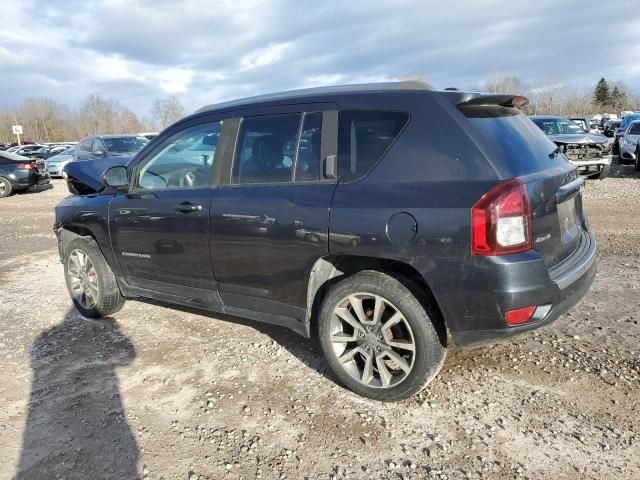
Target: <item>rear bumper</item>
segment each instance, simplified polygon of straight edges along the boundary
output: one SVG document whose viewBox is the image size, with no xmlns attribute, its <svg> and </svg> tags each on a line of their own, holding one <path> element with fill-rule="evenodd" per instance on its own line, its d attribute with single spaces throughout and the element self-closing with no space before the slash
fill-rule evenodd
<svg viewBox="0 0 640 480">
<path fill-rule="evenodd" d="M 546 268 L 542 259 L 537 262 L 529 258 L 523 258 L 524 263 L 517 266 L 517 259 L 494 262 L 493 280 L 502 287 L 484 294 L 483 303 L 477 306 L 466 304 L 466 312 L 474 312 L 475 308 L 479 309 L 480 315 L 465 315 L 463 322 L 458 322 L 459 329 L 450 329 L 455 344 L 462 347 L 476 346 L 491 343 L 550 324 L 577 303 L 588 291 L 596 275 L 596 259 L 597 247 L 595 239 L 590 233 L 584 232 L 579 245 L 574 252 L 561 262 L 551 268 Z M 505 311 L 521 308 L 529 305 L 538 305 L 532 321 L 516 326 L 509 326 L 503 321 Z M 529 257 L 536 254 L 529 252 Z"/>
</svg>

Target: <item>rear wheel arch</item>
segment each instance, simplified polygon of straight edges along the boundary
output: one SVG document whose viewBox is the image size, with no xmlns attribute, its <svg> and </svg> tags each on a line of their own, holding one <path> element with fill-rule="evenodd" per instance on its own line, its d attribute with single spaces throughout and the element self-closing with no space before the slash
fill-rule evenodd
<svg viewBox="0 0 640 480">
<path fill-rule="evenodd" d="M 327 256 L 317 260 L 311 270 L 308 283 L 307 308 L 306 320 L 310 325 L 311 336 L 317 336 L 317 320 L 323 300 L 330 286 L 349 276 L 361 271 L 368 270 L 380 271 L 392 276 L 405 285 L 422 304 L 435 324 L 442 343 L 446 346 L 447 340 L 447 326 L 441 311 L 431 289 L 422 275 L 412 266 L 406 263 L 388 259 L 360 256 Z"/>
</svg>

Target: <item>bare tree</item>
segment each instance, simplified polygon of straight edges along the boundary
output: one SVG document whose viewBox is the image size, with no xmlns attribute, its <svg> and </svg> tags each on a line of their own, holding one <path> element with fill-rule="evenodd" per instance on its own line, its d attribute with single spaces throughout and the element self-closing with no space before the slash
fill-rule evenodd
<svg viewBox="0 0 640 480">
<path fill-rule="evenodd" d="M 175 96 L 172 96 L 164 99 L 156 99 L 154 102 L 150 112 L 152 118 L 160 129 L 163 129 L 185 116 L 185 112 L 183 107 Z"/>
</svg>

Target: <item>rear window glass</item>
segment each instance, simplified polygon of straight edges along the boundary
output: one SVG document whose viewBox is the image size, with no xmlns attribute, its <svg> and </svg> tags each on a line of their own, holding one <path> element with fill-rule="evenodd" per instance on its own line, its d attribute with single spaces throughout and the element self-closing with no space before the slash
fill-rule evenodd
<svg viewBox="0 0 640 480">
<path fill-rule="evenodd" d="M 469 121 L 492 146 L 510 166 L 513 172 L 517 176 L 554 167 L 565 160 L 559 155 L 549 157 L 556 149 L 556 145 L 527 117 L 514 109 L 499 107 L 494 108 L 481 107 L 477 108 L 467 108 L 463 110 Z"/>
<path fill-rule="evenodd" d="M 367 174 L 378 162 L 397 137 L 410 118 L 406 112 L 379 111 L 339 111 L 338 151 L 338 169 L 340 181 L 353 181 Z"/>
</svg>

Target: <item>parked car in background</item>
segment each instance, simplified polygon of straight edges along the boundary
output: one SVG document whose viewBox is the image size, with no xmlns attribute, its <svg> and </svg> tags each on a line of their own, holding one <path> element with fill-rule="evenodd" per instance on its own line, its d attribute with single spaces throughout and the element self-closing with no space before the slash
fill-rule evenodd
<svg viewBox="0 0 640 480">
<path fill-rule="evenodd" d="M 615 120 L 610 120 L 606 122 L 604 126 L 603 133 L 606 137 L 613 137 L 616 129 L 618 128 L 622 121 L 623 120 L 617 119 L 613 119 Z"/>
<path fill-rule="evenodd" d="M 590 121 L 589 123 L 586 118 L 582 117 L 573 117 L 569 119 L 573 121 L 586 131 L 590 133 L 596 134 L 600 134 L 602 133 L 599 127 L 597 126 L 591 127 Z"/>
<path fill-rule="evenodd" d="M 45 145 L 39 144 L 27 144 L 29 145 L 16 146 L 6 150 L 11 153 L 15 153 L 16 155 L 25 156 L 29 156 L 35 152 L 47 147 Z"/>
<path fill-rule="evenodd" d="M 620 154 L 622 138 L 625 132 L 630 124 L 635 121 L 640 120 L 640 114 L 638 113 L 626 115 L 615 131 L 614 136 L 613 153 L 618 155 Z"/>
<path fill-rule="evenodd" d="M 62 151 L 62 152 L 48 158 L 46 162 L 47 169 L 51 177 L 62 177 L 63 169 L 66 164 L 70 162 L 73 158 L 73 153 L 76 147 L 72 146 Z"/>
<path fill-rule="evenodd" d="M 612 157 L 609 141 L 605 136 L 598 134 L 592 134 L 586 131 L 572 120 L 558 116 L 530 116 L 531 120 L 558 146 L 559 151 L 565 155 L 567 159 L 577 166 L 581 174 L 590 178 L 603 179 L 609 175 Z"/>
<path fill-rule="evenodd" d="M 620 145 L 619 162 L 622 164 L 626 164 L 630 163 L 637 164 L 636 159 L 636 154 L 638 145 L 638 141 L 640 138 L 640 120 L 636 120 L 631 122 L 620 139 Z"/>
<path fill-rule="evenodd" d="M 46 167 L 43 161 L 37 161 L 8 152 L 0 151 L 0 198 L 9 196 L 11 193 L 25 191 L 36 185 L 46 184 L 50 182 L 49 176 L 46 171 Z"/>
<path fill-rule="evenodd" d="M 73 161 L 97 160 L 112 157 L 130 157 L 134 155 L 144 147 L 149 141 L 147 138 L 136 135 L 100 135 L 87 137 L 81 140 L 74 151 L 73 157 Z"/>
<path fill-rule="evenodd" d="M 445 359 L 448 334 L 460 347 L 487 343 L 551 323 L 587 293 L 596 273 L 596 245 L 582 210 L 583 181 L 574 165 L 517 109 L 528 102 L 521 96 L 433 90 L 422 82 L 318 88 L 263 96 L 206 107 L 170 127 L 126 164 L 99 173 L 100 195 L 69 196 L 56 206 L 55 228 L 68 291 L 77 309 L 88 318 L 110 315 L 121 309 L 126 298 L 153 298 L 284 326 L 306 336 L 318 335 L 321 348 L 337 379 L 357 394 L 385 401 L 401 400 L 421 390 L 437 374 Z M 73 162 L 76 170 L 101 162 Z"/>
</svg>

